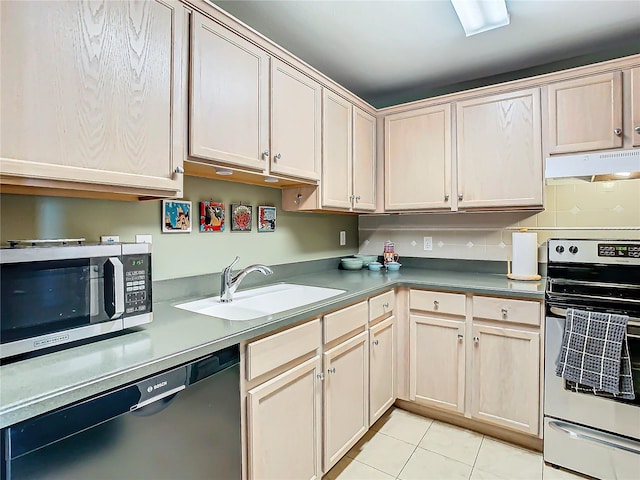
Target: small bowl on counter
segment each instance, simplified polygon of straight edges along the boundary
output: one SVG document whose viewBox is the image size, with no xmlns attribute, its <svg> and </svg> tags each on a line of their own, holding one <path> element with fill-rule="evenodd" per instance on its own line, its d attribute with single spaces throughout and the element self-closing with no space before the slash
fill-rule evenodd
<svg viewBox="0 0 640 480">
<path fill-rule="evenodd" d="M 380 271 L 382 267 L 382 264 L 379 262 L 375 261 L 368 263 L 368 269 L 371 271 Z"/>
<path fill-rule="evenodd" d="M 400 263 L 396 262 L 388 262 L 386 265 L 387 270 L 390 271 L 397 271 L 400 269 L 401 265 Z"/>
<path fill-rule="evenodd" d="M 376 255 L 357 254 L 353 257 L 363 260 L 363 266 L 366 268 L 369 264 L 373 262 L 377 262 L 378 256 Z"/>
<path fill-rule="evenodd" d="M 362 269 L 363 265 L 363 260 L 359 258 L 342 258 L 340 263 L 343 270 L 358 270 Z"/>
</svg>

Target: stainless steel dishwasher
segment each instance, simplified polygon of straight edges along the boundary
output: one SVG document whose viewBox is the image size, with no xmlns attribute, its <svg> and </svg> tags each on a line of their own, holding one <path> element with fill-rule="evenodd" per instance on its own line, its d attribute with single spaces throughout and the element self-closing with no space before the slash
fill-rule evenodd
<svg viewBox="0 0 640 480">
<path fill-rule="evenodd" d="M 128 479 L 205 479 L 236 480 L 241 478 L 240 402 L 239 383 L 239 348 L 236 344 L 199 360 L 65 407 L 7 428 L 2 431 L 2 479 Z"/>
</svg>

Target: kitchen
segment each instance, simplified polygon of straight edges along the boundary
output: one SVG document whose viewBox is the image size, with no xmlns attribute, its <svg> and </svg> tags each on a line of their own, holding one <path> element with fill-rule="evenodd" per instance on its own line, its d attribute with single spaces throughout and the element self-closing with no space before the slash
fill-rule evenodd
<svg viewBox="0 0 640 480">
<path fill-rule="evenodd" d="M 119 235 L 123 241 L 134 241 L 136 234 L 153 234 L 153 280 L 163 285 L 154 286 L 154 298 L 177 299 L 188 295 L 176 293 L 178 288 L 192 296 L 207 295 L 217 291 L 219 273 L 239 254 L 241 266 L 257 263 L 276 265 L 334 259 L 358 252 L 380 254 L 383 240 L 394 240 L 402 257 L 485 259 L 504 262 L 510 250 L 512 228 L 524 227 L 539 228 L 540 260 L 546 259 L 545 239 L 556 236 L 601 236 L 637 239 L 638 231 L 632 229 L 640 224 L 638 179 L 620 182 L 546 186 L 545 210 L 540 213 L 521 211 L 506 213 L 468 213 L 425 215 L 361 216 L 290 212 L 281 199 L 279 190 L 185 175 L 183 183 L 184 198 L 194 202 L 212 199 L 256 205 L 274 205 L 278 211 L 278 226 L 274 232 L 223 232 L 218 234 L 160 234 L 161 211 L 157 201 L 124 202 L 94 198 L 80 199 L 61 196 L 12 195 L 3 184 L 1 234 L 3 243 L 13 238 L 38 238 L 83 237 L 95 242 L 102 235 Z M 434 241 L 432 253 L 421 249 L 423 236 L 432 236 Z M 186 286 L 171 280 L 205 275 Z M 544 230 L 557 227 L 576 228 L 594 227 L 599 230 Z M 346 231 L 346 246 L 338 245 L 339 231 Z M 104 389 L 115 388 L 117 384 L 106 381 Z M 40 185 L 35 183 L 29 186 L 35 194 Z M 154 373 L 150 366 L 139 377 Z M 601 227 L 613 227 L 621 230 L 601 231 Z M 249 276 L 246 282 L 262 280 Z M 213 243 L 206 239 L 210 235 L 217 239 Z M 384 202 L 383 195 L 378 195 L 377 202 Z"/>
</svg>

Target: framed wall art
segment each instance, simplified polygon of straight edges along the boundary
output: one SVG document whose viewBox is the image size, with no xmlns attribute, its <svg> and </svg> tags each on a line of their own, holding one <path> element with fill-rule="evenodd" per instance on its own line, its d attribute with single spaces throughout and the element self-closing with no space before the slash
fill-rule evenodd
<svg viewBox="0 0 640 480">
<path fill-rule="evenodd" d="M 225 204 L 221 202 L 207 201 L 202 201 L 200 204 L 200 232 L 220 232 L 225 230 Z"/>
<path fill-rule="evenodd" d="M 162 220 L 163 218 L 162 232 L 167 233 L 187 233 L 192 231 L 192 214 L 191 201 L 169 200 L 162 200 Z"/>
<path fill-rule="evenodd" d="M 230 208 L 231 222 L 231 231 L 252 231 L 252 205 L 245 205 L 242 203 L 232 203 Z"/>
<path fill-rule="evenodd" d="M 258 232 L 271 232 L 275 231 L 276 225 L 276 207 L 270 206 L 258 206 Z"/>
</svg>

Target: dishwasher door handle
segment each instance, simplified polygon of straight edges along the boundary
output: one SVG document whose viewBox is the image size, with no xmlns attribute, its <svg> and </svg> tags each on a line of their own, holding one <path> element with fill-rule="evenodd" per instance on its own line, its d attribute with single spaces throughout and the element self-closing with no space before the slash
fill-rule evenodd
<svg viewBox="0 0 640 480">
<path fill-rule="evenodd" d="M 130 407 L 130 411 L 134 411 L 142 408 L 158 401 L 162 399 L 180 392 L 186 388 L 185 384 L 177 387 L 170 390 L 164 392 L 154 397 L 150 398 Z"/>
</svg>

